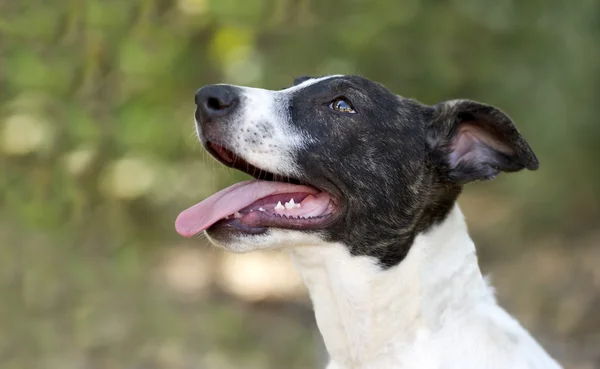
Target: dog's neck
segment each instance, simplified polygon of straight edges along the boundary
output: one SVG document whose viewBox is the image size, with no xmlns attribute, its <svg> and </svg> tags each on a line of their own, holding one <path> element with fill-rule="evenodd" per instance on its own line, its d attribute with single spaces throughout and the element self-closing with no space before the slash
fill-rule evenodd
<svg viewBox="0 0 600 369">
<path fill-rule="evenodd" d="M 292 252 L 292 257 L 308 289 L 315 308 L 316 320 L 333 363 L 342 368 L 373 368 L 381 366 L 372 363 L 383 363 L 398 359 L 393 357 L 403 350 L 417 347 L 416 342 L 423 341 L 451 320 L 483 304 L 495 304 L 493 293 L 482 276 L 478 264 L 474 245 L 468 234 L 463 215 L 456 205 L 445 221 L 423 234 L 417 236 L 407 257 L 397 266 L 383 271 L 371 258 L 350 256 L 344 245 L 325 245 L 296 248 Z"/>
</svg>

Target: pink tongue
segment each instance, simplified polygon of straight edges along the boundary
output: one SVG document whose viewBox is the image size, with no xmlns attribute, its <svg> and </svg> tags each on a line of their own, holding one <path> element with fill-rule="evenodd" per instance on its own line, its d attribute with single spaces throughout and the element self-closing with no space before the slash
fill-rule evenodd
<svg viewBox="0 0 600 369">
<path fill-rule="evenodd" d="M 315 188 L 285 183 L 254 180 L 243 181 L 218 192 L 201 202 L 181 212 L 177 218 L 175 224 L 177 232 L 184 237 L 191 237 L 205 230 L 221 219 L 238 211 L 265 197 L 285 193 L 305 193 L 316 194 L 319 192 Z"/>
</svg>

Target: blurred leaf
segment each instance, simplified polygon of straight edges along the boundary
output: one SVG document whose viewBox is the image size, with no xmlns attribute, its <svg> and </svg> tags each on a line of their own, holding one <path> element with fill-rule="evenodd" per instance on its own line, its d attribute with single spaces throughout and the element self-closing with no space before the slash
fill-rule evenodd
<svg viewBox="0 0 600 369">
<path fill-rule="evenodd" d="M 7 57 L 6 64 L 8 81 L 14 85 L 13 87 L 19 91 L 27 92 L 29 90 L 41 90 L 53 94 L 65 94 L 69 89 L 73 75 L 66 60 L 61 57 L 43 58 L 38 54 L 30 50 L 24 49 L 19 49 Z"/>
<path fill-rule="evenodd" d="M 237 24 L 254 27 L 259 27 L 263 14 L 266 9 L 267 0 L 246 0 L 243 5 L 238 0 L 205 0 L 209 3 L 208 7 L 211 14 L 216 18 L 219 23 L 228 24 Z"/>
</svg>

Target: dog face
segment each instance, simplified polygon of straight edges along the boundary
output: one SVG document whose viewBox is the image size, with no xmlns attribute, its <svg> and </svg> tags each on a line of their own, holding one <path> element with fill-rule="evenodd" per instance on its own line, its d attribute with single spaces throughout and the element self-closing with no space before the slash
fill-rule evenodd
<svg viewBox="0 0 600 369">
<path fill-rule="evenodd" d="M 204 229 L 213 242 L 231 251 L 243 252 L 258 249 L 329 243 L 340 243 L 348 247 L 351 254 L 373 256 L 383 268 L 398 264 L 407 253 L 416 235 L 443 221 L 453 206 L 464 184 L 471 181 L 491 179 L 502 171 L 510 172 L 524 169 L 537 169 L 537 159 L 508 116 L 492 106 L 466 100 L 455 100 L 429 106 L 396 95 L 380 84 L 358 76 L 329 76 L 320 78 L 298 78 L 292 87 L 277 91 L 227 85 L 214 85 L 201 88 L 196 95 L 196 125 L 200 141 L 213 156 L 224 164 L 246 172 L 261 180 L 236 185 L 183 212 L 177 222 L 179 232 L 188 236 Z"/>
</svg>

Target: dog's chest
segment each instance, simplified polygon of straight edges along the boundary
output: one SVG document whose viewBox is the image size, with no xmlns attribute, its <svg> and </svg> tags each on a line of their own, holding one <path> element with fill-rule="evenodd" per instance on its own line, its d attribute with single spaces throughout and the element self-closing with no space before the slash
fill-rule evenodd
<svg viewBox="0 0 600 369">
<path fill-rule="evenodd" d="M 414 351 L 416 347 L 396 346 L 390 343 L 420 340 L 425 341 L 430 340 L 431 335 L 429 329 L 425 327 L 421 312 L 417 307 L 420 291 L 418 282 L 398 286 L 398 277 L 390 278 L 390 274 L 398 271 L 381 272 L 372 259 L 364 257 L 350 257 L 344 249 L 334 247 L 324 247 L 315 254 L 314 249 L 309 253 L 299 251 L 293 252 L 293 258 L 308 289 L 314 305 L 317 323 L 326 343 L 327 349 L 332 357 L 336 357 L 345 368 L 359 367 L 360 363 L 379 361 L 395 362 L 401 357 L 400 353 L 407 350 Z M 405 300 L 397 297 L 399 287 L 415 298 Z"/>
<path fill-rule="evenodd" d="M 369 258 L 349 256 L 344 249 L 329 245 L 308 250 L 296 250 L 291 254 L 308 289 L 314 306 L 317 323 L 332 361 L 326 369 L 498 369 L 502 368 L 523 369 L 560 368 L 514 319 L 497 305 L 489 288 L 481 276 L 473 253 L 463 253 L 461 267 L 452 272 L 441 267 L 433 269 L 423 260 L 430 251 L 415 249 L 400 268 L 382 271 Z"/>
</svg>

